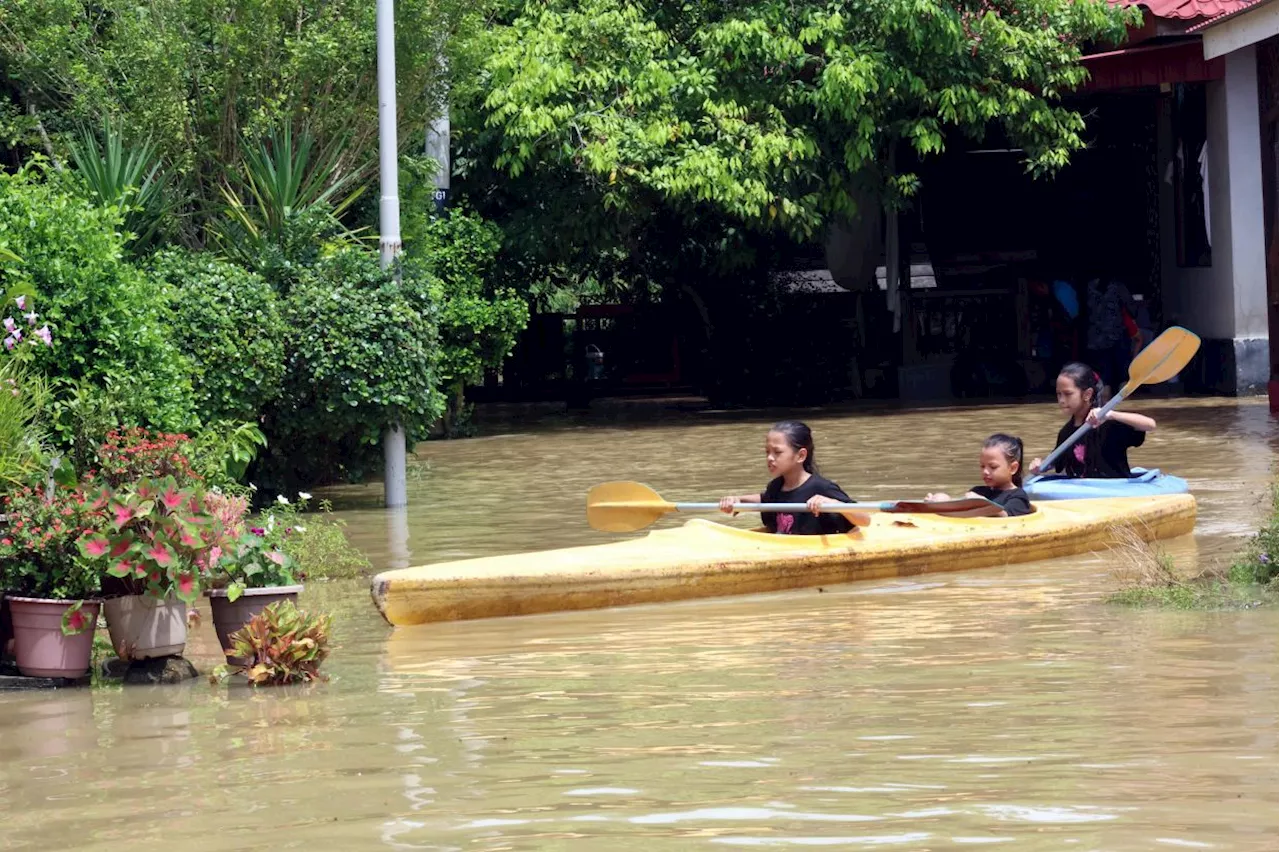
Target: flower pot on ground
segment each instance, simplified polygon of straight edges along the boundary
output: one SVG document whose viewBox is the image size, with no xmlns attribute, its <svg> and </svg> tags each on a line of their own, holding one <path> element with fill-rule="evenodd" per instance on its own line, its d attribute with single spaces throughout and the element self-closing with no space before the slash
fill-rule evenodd
<svg viewBox="0 0 1280 852">
<path fill-rule="evenodd" d="M 233 644 L 230 637 L 246 625 L 269 605 L 286 600 L 296 603 L 298 594 L 304 589 L 302 585 L 244 589 L 238 597 L 230 599 L 230 589 L 210 589 L 206 593 L 210 600 L 212 618 L 219 645 L 224 651 L 227 663 L 237 666 L 244 666 L 248 660 L 231 654 Z"/>
<path fill-rule="evenodd" d="M 10 596 L 8 600 L 13 623 L 15 659 L 20 672 L 29 677 L 78 678 L 87 674 L 90 664 L 94 628 L 101 605 L 96 601 L 69 601 Z"/>
<path fill-rule="evenodd" d="M 182 654 L 186 640 L 186 608 L 198 597 L 207 577 L 208 565 L 221 554 L 216 543 L 222 538 L 221 524 L 204 506 L 204 493 L 194 488 L 179 488 L 173 476 L 144 480 L 116 489 L 104 486 L 89 495 L 90 506 L 107 518 L 104 529 L 87 531 L 77 542 L 84 557 L 96 560 L 108 576 L 103 583 L 129 593 L 109 598 L 105 605 L 109 630 L 116 653 L 123 659 L 135 660 Z"/>
<path fill-rule="evenodd" d="M 184 652 L 187 636 L 187 604 L 174 597 L 158 598 L 148 595 L 127 595 L 108 599 L 103 603 L 109 634 L 116 655 L 123 660 L 138 660 L 167 656 L 179 656 Z"/>
<path fill-rule="evenodd" d="M 95 598 L 98 593 L 100 575 L 95 565 L 81 553 L 76 544 L 83 529 L 95 522 L 84 495 L 76 487 L 20 486 L 0 498 L 0 512 L 9 518 L 0 539 L 0 587 L 6 588 L 12 630 L 14 653 L 20 672 L 29 676 L 75 678 L 87 673 L 99 605 Z"/>
<path fill-rule="evenodd" d="M 295 559 L 284 550 L 284 541 L 302 527 L 296 527 L 297 507 L 280 497 L 275 507 L 264 514 L 259 528 L 247 524 L 248 502 L 246 498 L 211 491 L 205 498 L 205 507 L 220 523 L 223 533 L 219 556 L 213 567 L 211 583 L 217 587 L 205 592 L 210 599 L 215 631 L 229 663 L 241 666 L 245 660 L 231 653 L 231 637 L 268 606 L 283 600 L 296 601 L 304 575 Z"/>
</svg>

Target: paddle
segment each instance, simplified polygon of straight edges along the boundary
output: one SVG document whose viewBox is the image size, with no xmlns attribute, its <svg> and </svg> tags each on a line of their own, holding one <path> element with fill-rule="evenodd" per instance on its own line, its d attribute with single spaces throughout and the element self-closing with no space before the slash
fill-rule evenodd
<svg viewBox="0 0 1280 852">
<path fill-rule="evenodd" d="M 638 482 L 619 481 L 603 483 L 592 488 L 587 497 L 587 517 L 591 528 L 611 532 L 628 532 L 643 529 L 670 512 L 702 512 L 719 511 L 720 503 L 674 503 L 666 501 L 654 490 Z M 820 507 L 821 512 L 853 513 L 861 516 L 856 523 L 864 527 L 871 522 L 865 512 L 949 514 L 959 516 L 990 516 L 1002 511 L 998 505 L 984 498 L 968 498 L 942 502 L 908 501 L 862 502 L 830 504 Z M 751 512 L 810 512 L 805 503 L 742 503 L 733 505 L 734 511 Z"/>
<path fill-rule="evenodd" d="M 1177 375 L 1188 363 L 1200 346 L 1200 338 L 1185 328 L 1174 326 L 1165 330 L 1137 355 L 1129 366 L 1129 379 L 1116 395 L 1102 407 L 1100 416 L 1104 417 L 1123 400 L 1144 384 L 1167 381 Z M 1085 422 L 1069 438 L 1057 447 L 1041 462 L 1040 470 L 1045 471 L 1049 469 L 1053 461 L 1067 449 L 1072 446 L 1093 427 Z M 1043 475 L 1037 475 L 1029 480 L 1028 484 L 1040 479 Z"/>
</svg>

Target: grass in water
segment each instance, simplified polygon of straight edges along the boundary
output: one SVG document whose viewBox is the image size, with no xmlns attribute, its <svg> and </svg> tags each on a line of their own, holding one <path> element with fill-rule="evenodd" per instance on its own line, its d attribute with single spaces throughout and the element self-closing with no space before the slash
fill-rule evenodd
<svg viewBox="0 0 1280 852">
<path fill-rule="evenodd" d="M 1211 566 L 1195 574 L 1181 572 L 1171 555 L 1155 544 L 1146 542 L 1131 526 L 1112 529 L 1113 541 L 1111 549 L 1117 561 L 1113 574 L 1120 588 L 1108 599 L 1114 603 L 1133 606 L 1181 609 L 1231 609 L 1248 608 L 1277 602 L 1277 537 L 1280 514 L 1280 495 L 1273 486 L 1268 503 L 1271 509 L 1262 526 L 1229 564 Z"/>
</svg>

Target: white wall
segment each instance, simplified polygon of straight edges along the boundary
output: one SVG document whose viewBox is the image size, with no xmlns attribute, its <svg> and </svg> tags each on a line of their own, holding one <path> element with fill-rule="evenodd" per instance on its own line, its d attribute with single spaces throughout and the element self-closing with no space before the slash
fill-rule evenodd
<svg viewBox="0 0 1280 852">
<path fill-rule="evenodd" d="M 1225 79 L 1207 83 L 1207 133 L 1209 153 L 1209 189 L 1212 266 L 1207 268 L 1181 268 L 1177 266 L 1173 186 L 1164 181 L 1165 171 L 1175 154 L 1168 115 L 1172 105 L 1166 101 L 1160 127 L 1162 281 L 1165 319 L 1179 322 L 1206 339 L 1220 340 L 1266 338 L 1267 330 L 1264 238 L 1263 234 L 1261 161 L 1255 52 L 1252 46 L 1227 55 Z M 1192 169 L 1199 152 L 1184 152 Z"/>
<path fill-rule="evenodd" d="M 1227 201 L 1231 210 L 1231 276 L 1234 292 L 1234 332 L 1237 339 L 1265 339 L 1268 334 L 1266 295 L 1265 239 L 1263 221 L 1263 196 L 1257 70 L 1255 47 L 1251 45 L 1226 55 L 1225 94 L 1228 130 L 1227 134 L 1230 195 Z"/>
</svg>

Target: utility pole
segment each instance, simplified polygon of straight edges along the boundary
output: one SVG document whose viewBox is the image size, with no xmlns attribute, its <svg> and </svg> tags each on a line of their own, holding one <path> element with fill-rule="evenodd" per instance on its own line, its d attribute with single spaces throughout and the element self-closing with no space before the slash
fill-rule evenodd
<svg viewBox="0 0 1280 852">
<path fill-rule="evenodd" d="M 394 19 L 393 0 L 377 0 L 376 13 L 377 76 L 378 84 L 380 187 L 380 257 L 383 270 L 392 265 L 401 250 L 401 242 L 398 185 L 398 160 Z M 406 441 L 403 425 L 397 422 L 388 425 L 383 433 L 385 502 L 389 509 L 407 506 Z"/>
</svg>

